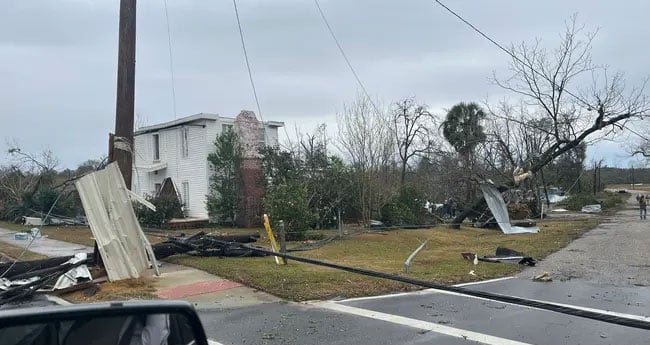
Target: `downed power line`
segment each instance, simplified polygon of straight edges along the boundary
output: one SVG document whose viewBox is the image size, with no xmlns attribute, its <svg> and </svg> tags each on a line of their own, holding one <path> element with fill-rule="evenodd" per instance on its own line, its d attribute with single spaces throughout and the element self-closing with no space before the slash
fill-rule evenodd
<svg viewBox="0 0 650 345">
<path fill-rule="evenodd" d="M 491 300 L 560 313 L 634 328 L 650 330 L 650 322 L 645 319 L 636 319 L 625 317 L 605 314 L 592 311 L 549 302 L 544 302 L 525 298 L 469 289 L 462 287 L 451 286 L 410 278 L 392 274 L 364 269 L 351 267 L 293 255 L 283 253 L 279 253 L 246 244 L 236 243 L 229 243 L 230 245 L 237 246 L 262 254 L 271 255 L 297 261 L 341 270 L 373 277 L 387 279 L 423 287 Z"/>
</svg>

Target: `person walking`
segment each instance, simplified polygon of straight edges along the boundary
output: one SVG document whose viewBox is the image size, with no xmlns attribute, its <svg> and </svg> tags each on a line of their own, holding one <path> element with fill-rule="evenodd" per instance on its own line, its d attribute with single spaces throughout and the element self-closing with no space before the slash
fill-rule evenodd
<svg viewBox="0 0 650 345">
<path fill-rule="evenodd" d="M 641 219 L 646 219 L 647 209 L 647 196 L 639 194 L 636 198 L 639 204 L 640 218 Z"/>
</svg>

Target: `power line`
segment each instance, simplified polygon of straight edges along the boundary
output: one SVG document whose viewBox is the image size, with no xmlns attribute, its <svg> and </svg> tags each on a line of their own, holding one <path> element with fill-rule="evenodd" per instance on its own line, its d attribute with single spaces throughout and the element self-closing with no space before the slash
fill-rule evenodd
<svg viewBox="0 0 650 345">
<path fill-rule="evenodd" d="M 495 40 L 490 37 L 460 15 L 451 9 L 439 0 L 433 0 L 450 13 L 456 17 L 480 35 L 496 46 L 501 50 L 520 63 L 524 66 L 528 68 L 535 74 L 539 75 L 550 83 L 555 87 L 559 88 L 559 86 L 552 80 L 542 73 L 536 70 L 533 66 L 528 64 Z M 562 90 L 573 97 L 584 105 L 588 107 L 591 105 L 586 101 L 569 90 L 562 88 Z"/>
<path fill-rule="evenodd" d="M 496 46 L 501 50 L 520 63 L 531 70 L 533 73 L 537 74 L 549 82 L 555 87 L 559 87 L 556 83 L 530 65 L 525 62 L 520 58 L 483 32 L 439 0 L 433 0 L 450 13 L 467 25 L 476 32 Z M 569 90 L 565 88 L 562 90 L 573 97 L 584 105 L 590 107 L 589 103 Z M 621 126 L 640 138 L 650 143 L 650 139 L 631 129 L 627 126 L 623 125 Z"/>
<path fill-rule="evenodd" d="M 314 2 L 322 19 L 330 34 L 337 46 L 348 67 L 356 80 L 359 86 L 362 90 L 364 94 L 372 105 L 376 113 L 380 114 L 379 109 L 370 96 L 365 87 L 363 83 L 355 70 L 343 48 L 336 36 L 319 3 L 318 0 L 314 0 Z"/>
<path fill-rule="evenodd" d="M 220 243 L 234 246 L 270 256 L 274 256 L 305 263 L 331 268 L 362 275 L 405 283 L 437 290 L 451 292 L 466 296 L 478 297 L 484 299 L 555 312 L 567 315 L 575 316 L 633 328 L 650 330 L 650 322 L 645 319 L 638 319 L 631 317 L 608 314 L 583 308 L 542 301 L 515 296 L 470 289 L 463 287 L 446 285 L 383 272 L 354 267 L 283 253 L 279 253 L 259 247 L 235 242 L 215 241 Z"/>
<path fill-rule="evenodd" d="M 174 115 L 174 119 L 178 118 L 177 117 L 176 95 L 175 90 L 175 82 L 173 62 L 171 35 L 170 24 L 168 12 L 168 7 L 167 0 L 163 0 L 165 13 L 166 22 L 168 38 L 169 61 L 170 67 L 171 78 L 172 98 Z"/>
<path fill-rule="evenodd" d="M 640 138 L 648 142 L 650 142 L 650 139 L 647 137 L 639 133 L 625 125 L 622 125 L 622 127 L 628 130 L 632 133 L 639 137 Z"/>
<path fill-rule="evenodd" d="M 233 0 L 233 4 L 237 22 L 240 38 L 245 59 L 247 69 L 252 89 L 258 112 L 261 122 L 261 126 L 264 126 L 264 123 L 262 114 L 256 89 L 252 72 L 250 65 L 248 56 L 244 37 L 240 19 L 236 0 Z M 265 140 L 266 142 L 266 130 L 264 130 Z"/>
</svg>

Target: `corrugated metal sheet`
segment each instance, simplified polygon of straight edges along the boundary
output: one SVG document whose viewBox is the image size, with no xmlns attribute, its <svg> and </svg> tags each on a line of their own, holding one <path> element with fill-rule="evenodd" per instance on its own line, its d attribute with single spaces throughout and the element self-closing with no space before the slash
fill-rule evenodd
<svg viewBox="0 0 650 345">
<path fill-rule="evenodd" d="M 141 277 L 141 273 L 150 266 L 147 256 L 148 249 L 153 262 L 153 266 L 157 268 L 154 255 L 148 242 L 137 220 L 130 200 L 128 191 L 118 167 L 117 163 L 111 163 L 105 169 L 89 174 L 78 180 L 75 184 L 80 196 L 89 224 L 103 260 L 110 281 Z"/>
<path fill-rule="evenodd" d="M 512 226 L 510 222 L 508 210 L 502 195 L 494 185 L 490 183 L 481 183 L 480 186 L 487 204 L 503 233 L 508 234 L 531 233 L 537 233 L 540 231 L 539 227 L 530 227 Z"/>
</svg>

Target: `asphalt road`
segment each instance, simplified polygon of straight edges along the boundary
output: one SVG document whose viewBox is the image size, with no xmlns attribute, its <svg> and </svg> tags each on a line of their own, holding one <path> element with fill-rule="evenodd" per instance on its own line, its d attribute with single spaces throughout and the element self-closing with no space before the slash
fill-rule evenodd
<svg viewBox="0 0 650 345">
<path fill-rule="evenodd" d="M 263 304 L 244 308 L 204 310 L 200 313 L 209 338 L 221 344 L 469 344 L 473 343 L 494 344 L 641 344 L 649 342 L 650 332 L 562 314 L 429 290 L 419 292 L 336 301 L 305 303 L 279 303 Z M 647 287 L 609 288 L 584 282 L 573 281 L 541 283 L 521 278 L 513 278 L 466 286 L 476 289 L 595 309 L 608 313 L 650 321 L 650 291 Z"/>
<path fill-rule="evenodd" d="M 270 303 L 234 309 L 211 309 L 199 311 L 209 337 L 217 344 L 473 344 L 645 344 L 650 342 L 650 332 L 562 314 L 429 290 L 419 292 L 336 301 L 327 301 L 301 304 L 291 303 Z M 650 274 L 647 269 L 650 265 L 647 251 L 650 246 L 650 222 L 639 219 L 633 196 L 626 210 L 620 212 L 567 247 L 543 260 L 537 267 L 524 271 L 516 277 L 465 286 L 475 289 L 592 309 L 603 313 L 650 321 Z M 555 280 L 552 282 L 534 282 L 529 277 L 547 270 Z"/>
</svg>

